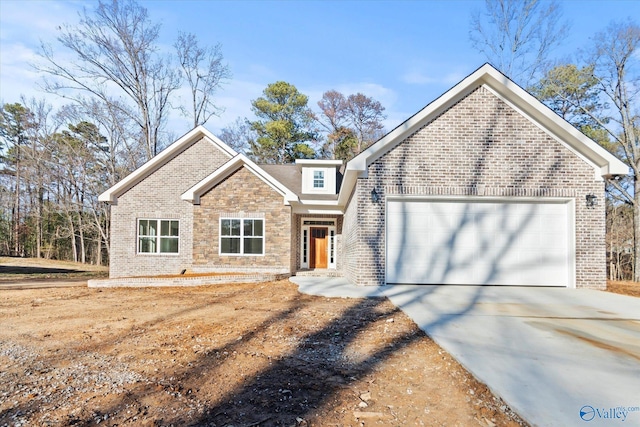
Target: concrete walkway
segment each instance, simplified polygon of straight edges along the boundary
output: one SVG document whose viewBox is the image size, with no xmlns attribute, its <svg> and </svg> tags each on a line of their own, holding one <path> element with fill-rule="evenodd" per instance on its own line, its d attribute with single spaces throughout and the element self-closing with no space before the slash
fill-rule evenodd
<svg viewBox="0 0 640 427">
<path fill-rule="evenodd" d="M 325 296 L 358 297 L 386 296 L 409 316 L 433 339 L 533 426 L 640 426 L 640 299 L 600 291 L 548 288 L 447 286 L 391 286 L 370 288 L 353 286 L 344 279 L 293 278 L 301 292 Z"/>
</svg>

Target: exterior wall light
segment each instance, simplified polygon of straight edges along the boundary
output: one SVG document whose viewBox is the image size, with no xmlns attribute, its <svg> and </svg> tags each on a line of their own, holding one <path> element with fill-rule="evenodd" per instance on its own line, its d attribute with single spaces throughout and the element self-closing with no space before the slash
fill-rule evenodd
<svg viewBox="0 0 640 427">
<path fill-rule="evenodd" d="M 597 200 L 597 196 L 596 196 L 592 194 L 588 194 L 585 196 L 586 200 L 586 207 L 589 208 L 593 208 L 598 205 Z"/>
<path fill-rule="evenodd" d="M 374 203 L 378 203 L 380 199 L 380 195 L 377 192 L 375 188 L 371 190 L 371 201 Z"/>
</svg>

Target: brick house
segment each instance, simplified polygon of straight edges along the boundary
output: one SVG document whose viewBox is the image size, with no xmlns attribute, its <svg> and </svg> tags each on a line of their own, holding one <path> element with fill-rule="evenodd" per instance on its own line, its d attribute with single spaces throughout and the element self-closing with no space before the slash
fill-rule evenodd
<svg viewBox="0 0 640 427">
<path fill-rule="evenodd" d="M 356 285 L 376 285 L 389 283 L 552 286 L 602 288 L 606 285 L 604 178 L 628 173 L 627 166 L 593 142 L 487 63 L 346 164 L 333 160 L 301 160 L 289 165 L 258 165 L 230 148 L 201 126 L 193 130 L 99 197 L 112 205 L 111 254 L 110 278 L 177 273 L 186 270 L 197 272 L 244 271 L 290 273 L 310 269 L 337 270 Z"/>
</svg>

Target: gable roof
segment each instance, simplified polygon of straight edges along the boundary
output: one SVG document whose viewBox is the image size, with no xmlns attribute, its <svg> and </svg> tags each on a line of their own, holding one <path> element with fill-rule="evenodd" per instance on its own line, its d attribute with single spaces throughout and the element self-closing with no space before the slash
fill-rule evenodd
<svg viewBox="0 0 640 427">
<path fill-rule="evenodd" d="M 230 158 L 237 156 L 236 152 L 218 138 L 202 126 L 198 126 L 187 133 L 170 145 L 160 153 L 148 161 L 119 182 L 100 195 L 98 201 L 113 203 L 117 203 L 117 198 L 133 187 L 141 181 L 163 166 L 190 145 L 204 137 L 216 147 Z"/>
<path fill-rule="evenodd" d="M 475 71 L 460 82 L 347 163 L 339 199 L 339 205 L 345 205 L 353 189 L 357 178 L 367 176 L 367 169 L 370 164 L 388 152 L 427 123 L 437 117 L 480 86 L 484 86 L 506 103 L 561 142 L 592 165 L 597 176 L 602 177 L 628 174 L 628 166 L 578 130 L 534 97 L 488 63 Z"/>
<path fill-rule="evenodd" d="M 234 172 L 244 166 L 252 173 L 284 197 L 285 205 L 298 200 L 297 195 L 261 167 L 256 164 L 243 154 L 238 154 L 218 168 L 211 174 L 182 194 L 181 199 L 192 202 L 194 204 L 200 204 L 200 197 Z"/>
</svg>

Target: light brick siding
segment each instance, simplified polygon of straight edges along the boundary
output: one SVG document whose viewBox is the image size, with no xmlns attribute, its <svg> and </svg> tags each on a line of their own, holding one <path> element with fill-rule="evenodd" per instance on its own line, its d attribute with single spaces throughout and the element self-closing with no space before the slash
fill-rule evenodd
<svg viewBox="0 0 640 427">
<path fill-rule="evenodd" d="M 342 240 L 343 220 L 342 215 L 322 214 L 294 214 L 294 224 L 295 230 L 293 235 L 295 240 L 293 242 L 295 250 L 295 262 L 294 266 L 296 270 L 299 269 L 302 263 L 301 256 L 301 238 L 302 220 L 310 218 L 317 219 L 335 220 L 336 227 L 335 246 L 336 266 L 336 270 L 342 270 Z"/>
<path fill-rule="evenodd" d="M 162 274 L 176 274 L 191 266 L 193 243 L 192 239 L 193 205 L 180 198 L 183 193 L 227 161 L 229 157 L 207 140 L 202 139 L 190 145 L 168 162 L 128 191 L 118 197 L 117 204 L 111 207 L 111 242 L 110 277 L 142 276 Z M 137 254 L 137 218 L 166 219 L 179 219 L 179 254 Z"/>
<path fill-rule="evenodd" d="M 344 275 L 350 282 L 360 284 L 358 280 L 359 264 L 358 260 L 359 252 L 359 244 L 358 206 L 358 195 L 361 191 L 360 186 L 356 185 L 352 195 L 347 203 L 343 220 L 342 246 L 341 268 Z"/>
<path fill-rule="evenodd" d="M 449 195 L 491 197 L 559 197 L 575 199 L 576 287 L 604 288 L 606 284 L 605 262 L 604 183 L 595 179 L 594 169 L 569 149 L 526 119 L 484 87 L 480 87 L 370 165 L 367 178 L 358 179 L 354 196 L 345 213 L 344 228 L 345 275 L 357 284 L 372 285 L 384 284 L 385 275 L 385 197 L 404 194 L 421 195 Z M 595 209 L 586 209 L 585 194 L 595 194 L 600 202 Z M 371 202 L 370 193 L 373 188 L 384 197 L 377 205 Z"/>
<path fill-rule="evenodd" d="M 212 189 L 200 197 L 200 206 L 194 206 L 194 220 L 193 267 L 194 271 L 250 271 L 291 272 L 292 260 L 291 242 L 292 222 L 291 207 L 284 205 L 284 197 L 243 166 Z M 219 222 L 221 213 L 236 216 L 265 218 L 265 255 L 232 256 L 219 254 Z"/>
</svg>

